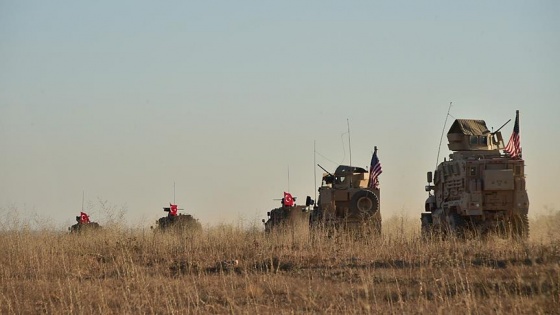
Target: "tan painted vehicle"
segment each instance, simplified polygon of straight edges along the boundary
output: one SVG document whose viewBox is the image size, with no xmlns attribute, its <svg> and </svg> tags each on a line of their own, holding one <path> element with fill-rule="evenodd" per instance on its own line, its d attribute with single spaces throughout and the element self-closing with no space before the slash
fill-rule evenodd
<svg viewBox="0 0 560 315">
<path fill-rule="evenodd" d="M 369 173 L 364 168 L 344 165 L 338 166 L 333 174 L 327 171 L 319 165 L 326 173 L 323 174 L 317 205 L 311 214 L 310 219 L 310 225 L 313 227 L 340 228 L 353 230 L 364 228 L 378 235 L 381 231 L 380 194 L 379 189 L 369 187 Z"/>
<path fill-rule="evenodd" d="M 310 196 L 307 196 L 305 205 L 296 205 L 295 202 L 296 198 L 294 197 L 292 202 L 286 203 L 284 198 L 281 199 L 281 207 L 273 209 L 267 213 L 268 218 L 267 220 L 263 219 L 262 221 L 265 226 L 265 232 L 269 233 L 273 231 L 300 230 L 309 230 L 309 215 L 314 203 Z"/>
<path fill-rule="evenodd" d="M 426 191 L 430 194 L 425 203 L 425 212 L 421 214 L 422 234 L 426 236 L 436 232 L 443 234 L 465 235 L 465 232 L 473 234 L 483 234 L 493 231 L 526 238 L 529 232 L 528 215 L 529 202 L 525 184 L 525 165 L 519 145 L 519 122 L 517 113 L 516 125 L 508 146 L 504 146 L 503 138 L 499 130 L 491 133 L 483 120 L 456 119 L 447 134 L 449 150 L 453 151 L 449 158 L 438 165 L 434 174 L 428 171 Z M 517 140 L 513 139 L 517 131 Z M 504 149 L 504 153 L 499 152 Z"/>
</svg>

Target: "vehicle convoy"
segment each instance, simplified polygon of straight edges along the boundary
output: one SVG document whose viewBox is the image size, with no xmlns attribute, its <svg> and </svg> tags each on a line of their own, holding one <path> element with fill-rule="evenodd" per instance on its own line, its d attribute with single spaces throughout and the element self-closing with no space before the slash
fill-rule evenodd
<svg viewBox="0 0 560 315">
<path fill-rule="evenodd" d="M 179 209 L 177 205 L 170 203 L 170 207 L 163 207 L 163 211 L 168 212 L 168 215 L 164 217 L 159 218 L 156 222 L 157 226 L 156 227 L 157 230 L 166 231 L 172 230 L 179 231 L 196 231 L 202 229 L 202 225 L 192 215 L 186 214 L 179 214 L 178 211 L 183 209 Z"/>
<path fill-rule="evenodd" d="M 377 158 L 377 147 L 375 149 L 369 174 L 364 168 L 345 165 L 338 166 L 333 174 L 327 171 L 319 165 L 325 172 L 323 175 L 317 204 L 310 217 L 310 224 L 312 227 L 323 226 L 329 229 L 342 229 L 365 231 L 371 231 L 376 234 L 381 233 L 380 192 L 377 182 L 377 177 L 381 172 L 381 167 Z"/>
<path fill-rule="evenodd" d="M 435 173 L 427 172 L 428 185 L 425 190 L 430 194 L 425 203 L 425 213 L 421 213 L 422 234 L 426 236 L 436 232 L 444 235 L 451 234 L 462 236 L 469 234 L 483 234 L 493 231 L 524 238 L 528 236 L 529 228 L 527 214 L 528 216 L 529 201 L 525 186 L 524 161 L 521 157 L 521 149 L 519 143 L 519 112 L 517 111 L 514 131 L 506 147 L 500 131 L 507 123 L 494 132 L 490 132 L 484 120 L 456 119 L 447 133 L 448 147 L 453 153 L 436 167 Z M 503 155 L 499 150 L 504 150 Z"/>
<path fill-rule="evenodd" d="M 309 230 L 309 214 L 314 202 L 309 195 L 307 196 L 305 205 L 296 205 L 296 197 L 292 197 L 291 193 L 284 192 L 284 198 L 281 199 L 281 207 L 273 209 L 267 213 L 268 218 L 267 220 L 263 219 L 262 221 L 265 226 L 265 232 L 269 233 L 273 231 L 292 230 Z"/>
<path fill-rule="evenodd" d="M 77 223 L 69 227 L 68 230 L 72 233 L 79 233 L 89 231 L 97 230 L 101 228 L 101 226 L 96 222 L 91 222 L 90 219 L 89 215 L 82 211 L 79 216 L 76 216 L 76 219 Z"/>
</svg>

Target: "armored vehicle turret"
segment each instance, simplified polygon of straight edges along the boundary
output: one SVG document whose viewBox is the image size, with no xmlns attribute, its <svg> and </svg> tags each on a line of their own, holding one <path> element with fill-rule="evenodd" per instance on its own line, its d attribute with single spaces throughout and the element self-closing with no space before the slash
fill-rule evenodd
<svg viewBox="0 0 560 315">
<path fill-rule="evenodd" d="M 504 147 L 504 142 L 500 131 L 490 132 L 484 120 L 456 119 L 447 133 L 448 147 L 452 152 L 449 157 L 439 164 L 434 173 L 428 171 L 426 191 L 430 194 L 425 203 L 425 213 L 421 214 L 422 232 L 424 236 L 435 232 L 446 234 L 463 235 L 467 232 L 478 234 L 490 231 L 497 231 L 527 238 L 529 229 L 527 216 L 529 205 L 528 195 L 525 186 L 525 165 L 519 144 L 519 117 L 517 113 L 514 131 L 508 145 Z"/>
</svg>

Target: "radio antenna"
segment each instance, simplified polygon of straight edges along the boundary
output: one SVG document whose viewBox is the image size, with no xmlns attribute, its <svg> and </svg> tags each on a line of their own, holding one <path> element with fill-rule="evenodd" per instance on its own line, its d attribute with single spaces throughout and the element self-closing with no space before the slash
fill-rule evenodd
<svg viewBox="0 0 560 315">
<path fill-rule="evenodd" d="M 348 134 L 349 148 L 349 152 L 350 166 L 352 166 L 352 161 L 351 144 L 351 140 L 350 131 L 349 120 L 347 117 L 347 126 Z"/>
<path fill-rule="evenodd" d="M 447 113 L 442 131 L 440 140 L 439 145 L 438 151 L 437 158 L 435 166 L 436 170 L 439 160 L 439 156 L 440 154 L 442 141 L 445 130 L 446 125 L 448 117 L 450 116 L 450 110 L 452 106 L 452 102 L 450 102 Z"/>
<path fill-rule="evenodd" d="M 316 175 L 316 167 L 315 165 L 317 164 L 316 161 L 316 140 L 314 140 L 314 182 L 313 190 L 315 191 L 314 200 L 317 200 L 317 192 Z"/>
<path fill-rule="evenodd" d="M 82 213 L 84 210 L 84 199 L 85 193 L 83 190 L 82 199 L 82 209 L 81 207 L 82 211 L 81 209 Z"/>
<path fill-rule="evenodd" d="M 287 172 L 288 186 L 288 192 L 290 192 L 291 194 L 290 189 L 290 169 L 288 164 Z"/>
</svg>

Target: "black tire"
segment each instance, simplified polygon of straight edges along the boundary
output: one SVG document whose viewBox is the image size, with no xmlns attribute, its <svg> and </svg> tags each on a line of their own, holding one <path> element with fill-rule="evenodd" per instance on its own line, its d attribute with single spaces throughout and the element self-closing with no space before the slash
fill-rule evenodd
<svg viewBox="0 0 560 315">
<path fill-rule="evenodd" d="M 458 214 L 454 212 L 447 214 L 447 231 L 450 235 L 454 235 L 457 237 L 464 237 L 465 235 L 465 231 L 467 227 L 466 223 L 463 218 Z"/>
<path fill-rule="evenodd" d="M 431 213 L 422 213 L 421 216 L 421 233 L 422 237 L 427 238 L 428 238 L 432 237 L 434 232 L 433 229 L 433 218 Z"/>
<path fill-rule="evenodd" d="M 321 226 L 323 219 L 323 212 L 322 210 L 317 208 L 318 209 L 314 209 L 310 214 L 309 219 L 309 224 L 311 228 L 317 228 L 320 226 Z"/>
<path fill-rule="evenodd" d="M 350 215 L 356 217 L 369 217 L 374 215 L 379 209 L 379 201 L 376 195 L 372 191 L 366 190 L 360 190 L 353 195 L 350 202 Z"/>
<path fill-rule="evenodd" d="M 521 239 L 528 239 L 529 235 L 529 226 L 528 217 L 527 213 L 522 215 L 514 215 L 513 219 L 511 223 L 512 231 L 512 235 Z"/>
</svg>

